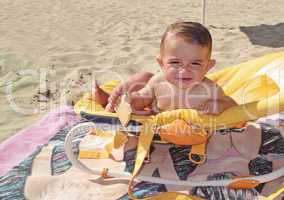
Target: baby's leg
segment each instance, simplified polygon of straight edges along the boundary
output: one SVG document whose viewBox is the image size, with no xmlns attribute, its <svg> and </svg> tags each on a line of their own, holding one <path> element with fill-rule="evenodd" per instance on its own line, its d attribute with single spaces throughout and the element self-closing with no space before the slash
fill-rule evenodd
<svg viewBox="0 0 284 200">
<path fill-rule="evenodd" d="M 258 124 L 254 123 L 247 123 L 246 128 L 244 131 L 245 132 L 237 133 L 231 133 L 232 138 L 232 142 L 234 147 L 241 155 L 249 160 L 256 158 L 259 153 L 259 151 L 261 144 L 261 137 L 262 139 L 261 132 L 261 128 Z"/>
<path fill-rule="evenodd" d="M 284 150 L 283 146 L 284 144 L 284 140 L 279 130 L 278 129 L 268 125 L 263 124 L 249 123 L 246 126 L 246 130 L 242 133 L 232 133 L 232 141 L 234 146 L 242 155 L 251 160 L 252 159 L 256 158 L 259 154 L 263 155 L 274 154 L 283 154 Z"/>
<path fill-rule="evenodd" d="M 108 101 L 108 99 L 110 95 L 99 87 L 97 83 L 95 83 L 92 89 L 92 96 L 95 100 L 98 103 L 104 107 L 107 105 Z"/>
<path fill-rule="evenodd" d="M 216 159 L 223 156 L 227 154 L 227 153 L 231 147 L 231 143 L 230 136 L 229 134 L 226 135 L 214 134 L 212 137 L 211 136 L 207 145 L 207 158 L 210 159 Z"/>
</svg>

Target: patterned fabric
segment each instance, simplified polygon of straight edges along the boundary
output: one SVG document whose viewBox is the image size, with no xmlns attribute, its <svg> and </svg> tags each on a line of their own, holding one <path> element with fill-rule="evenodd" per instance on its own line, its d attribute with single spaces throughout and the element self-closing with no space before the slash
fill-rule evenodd
<svg viewBox="0 0 284 200">
<path fill-rule="evenodd" d="M 39 146 L 36 151 L 27 158 L 17 166 L 15 167 L 5 175 L 0 177 L 0 200 L 25 200 L 24 192 L 24 188 L 27 177 L 31 174 L 32 165 L 33 161 L 40 152 L 43 146 Z M 65 128 L 57 133 L 49 142 L 56 144 L 53 150 L 51 166 L 52 174 L 55 175 L 63 173 L 71 167 L 71 163 L 67 159 L 64 149 L 64 140 L 69 130 L 77 124 L 70 126 Z M 79 142 L 75 142 L 74 148 L 74 152 L 78 155 L 79 149 Z M 82 135 L 76 137 L 83 137 Z"/>
<path fill-rule="evenodd" d="M 261 125 L 262 135 L 262 139 L 261 146 L 259 152 L 259 156 L 253 160 L 251 160 L 249 164 L 249 168 L 250 174 L 255 175 L 262 175 L 270 173 L 273 171 L 272 161 L 270 161 L 263 155 L 266 155 L 270 153 L 277 154 L 283 154 L 284 152 L 284 139 L 281 134 L 279 130 L 274 127 L 267 124 L 259 124 Z M 257 192 L 261 192 L 264 186 L 265 186 L 265 182 L 256 187 Z"/>
<path fill-rule="evenodd" d="M 0 144 L 0 176 L 4 175 L 34 152 L 36 148 L 40 145 L 44 145 L 58 132 L 68 125 L 71 125 L 79 122 L 79 118 L 74 112 L 73 107 L 69 106 L 61 106 L 50 112 L 37 122 L 27 127 L 20 131 L 14 136 L 9 138 L 1 143 Z"/>
<path fill-rule="evenodd" d="M 226 200 L 230 199 L 231 200 L 257 200 L 258 198 L 258 192 L 254 189 L 237 189 L 237 190 L 226 188 L 228 187 L 197 187 L 193 189 L 192 193 L 197 196 L 207 199 L 214 200 Z M 219 173 L 209 176 L 208 176 L 207 180 L 217 180 L 232 179 L 235 175 L 234 173 L 228 172 L 222 172 L 224 173 Z"/>
<path fill-rule="evenodd" d="M 123 162 L 124 160 L 126 165 L 124 171 L 131 173 L 133 172 L 135 164 L 136 156 L 136 152 L 137 152 L 136 148 L 134 148 L 124 152 L 124 155 Z M 151 146 L 150 149 L 150 155 L 155 150 L 154 146 Z"/>
<path fill-rule="evenodd" d="M 189 174 L 192 173 L 197 166 L 197 165 L 191 162 L 188 158 L 189 153 L 191 149 L 191 147 L 190 146 L 186 146 L 182 147 L 173 146 L 169 148 L 170 155 L 171 155 L 174 166 L 175 169 L 177 174 L 181 181 L 182 180 L 187 180 Z"/>
<path fill-rule="evenodd" d="M 267 153 L 284 154 L 284 139 L 278 129 L 272 126 L 265 124 L 261 124 L 262 132 L 262 142 L 259 154 L 264 155 L 269 154 Z"/>
<path fill-rule="evenodd" d="M 36 151 L 17 166 L 15 167 L 5 175 L 1 177 L 0 178 L 0 199 L 3 200 L 23 200 L 25 199 L 24 194 L 24 188 L 26 180 L 26 179 L 31 173 L 31 171 L 33 160 L 40 151 L 42 147 L 40 145 Z"/>
<path fill-rule="evenodd" d="M 142 181 L 134 186 L 133 193 L 137 198 L 144 198 L 152 196 L 157 194 L 161 192 L 167 192 L 166 186 L 163 184 L 147 183 L 149 182 Z M 129 194 L 126 194 L 116 200 L 131 200 L 131 198 L 127 195 Z M 157 169 L 153 172 L 152 176 L 155 177 L 160 177 L 160 174 L 158 169 Z"/>
<path fill-rule="evenodd" d="M 68 159 L 65 153 L 64 144 L 65 138 L 68 133 L 72 127 L 77 125 L 76 123 L 75 125 L 68 127 L 57 133 L 49 142 L 55 145 L 53 149 L 51 160 L 51 167 L 52 175 L 59 175 L 63 173 L 69 169 L 72 165 L 70 161 Z M 77 135 L 75 141 L 74 139 L 73 153 L 78 156 L 79 152 L 80 137 L 81 138 L 85 137 L 83 136 L 85 135 Z"/>
<path fill-rule="evenodd" d="M 249 170 L 251 175 L 255 175 L 255 176 L 259 175 L 263 175 L 266 174 L 271 173 L 273 169 L 272 166 L 272 161 L 267 160 L 266 158 L 260 155 L 258 157 L 253 160 L 250 161 L 249 166 Z M 256 187 L 256 190 L 259 192 L 261 192 L 263 188 L 265 185 L 265 183 L 263 183 Z"/>
<path fill-rule="evenodd" d="M 27 177 L 31 174 L 32 163 L 35 157 L 40 153 L 42 146 L 39 146 L 37 150 L 31 155 L 5 175 L 0 178 L 0 199 L 7 200 L 24 200 L 25 198 L 23 191 Z M 284 153 L 284 141 L 277 129 L 262 125 L 263 134 L 262 143 L 260 150 L 260 156 L 250 161 L 249 166 L 250 173 L 254 175 L 258 175 L 270 173 L 272 170 L 272 162 L 266 159 L 265 154 L 272 153 Z M 192 190 L 192 194 L 208 199 L 255 199 L 263 186 L 262 185 L 255 189 L 239 190 L 234 190 L 221 187 L 197 187 Z M 60 131 L 48 142 L 54 146 L 52 152 L 51 163 L 52 175 L 58 175 L 63 173 L 69 169 L 71 165 L 66 156 L 64 148 L 64 142 L 67 132 L 74 126 L 69 126 Z M 197 166 L 188 159 L 188 154 L 190 151 L 190 146 L 180 147 L 174 145 L 170 145 L 168 150 L 171 157 L 176 174 L 181 180 L 187 180 L 188 176 L 194 171 Z M 162 184 L 149 183 L 143 181 L 134 185 L 134 194 L 140 198 L 150 196 L 162 192 L 166 192 L 167 190 L 166 186 Z M 124 160 L 126 164 L 125 171 L 132 172 L 134 167 L 136 154 L 136 148 L 124 152 Z M 221 180 L 231 178 L 236 175 L 228 171 L 223 173 L 213 174 L 206 179 L 211 180 Z M 73 148 L 74 153 L 78 155 L 79 149 L 80 138 L 84 137 L 84 134 L 76 136 Z M 159 169 L 156 169 L 151 176 L 156 177 L 160 177 Z M 126 194 L 119 198 L 119 200 L 128 200 L 129 196 Z M 151 146 L 151 153 L 155 151 L 155 147 Z"/>
</svg>

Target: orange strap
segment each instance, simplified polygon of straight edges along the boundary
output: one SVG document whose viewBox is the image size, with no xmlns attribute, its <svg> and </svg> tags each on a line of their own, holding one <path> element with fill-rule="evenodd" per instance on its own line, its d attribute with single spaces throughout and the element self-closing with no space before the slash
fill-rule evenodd
<svg viewBox="0 0 284 200">
<path fill-rule="evenodd" d="M 100 174 L 103 179 L 111 178 L 112 177 L 108 176 L 108 173 L 109 169 L 107 168 L 103 168 L 101 172 L 101 174 Z"/>
<path fill-rule="evenodd" d="M 257 187 L 260 183 L 259 181 L 252 179 L 247 179 L 245 180 L 241 180 L 235 181 L 231 183 L 230 183 L 228 187 L 232 189 L 239 189 L 248 188 L 246 189 L 250 188 L 254 188 Z M 237 176 L 236 178 L 238 178 Z"/>
<path fill-rule="evenodd" d="M 199 165 L 203 164 L 206 160 L 206 147 L 207 143 L 201 143 L 203 144 L 193 145 L 191 146 L 191 150 L 188 156 L 190 161 L 194 163 Z"/>
</svg>

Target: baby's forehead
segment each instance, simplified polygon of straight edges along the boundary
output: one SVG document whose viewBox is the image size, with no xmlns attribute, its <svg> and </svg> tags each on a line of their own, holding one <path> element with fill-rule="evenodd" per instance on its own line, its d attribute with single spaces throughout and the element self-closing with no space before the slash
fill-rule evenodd
<svg viewBox="0 0 284 200">
<path fill-rule="evenodd" d="M 186 48 L 188 44 L 192 46 L 196 46 L 198 50 L 197 52 L 202 52 L 203 57 L 207 59 L 210 59 L 211 55 L 211 51 L 209 47 L 210 46 L 199 44 L 198 42 L 186 37 L 176 33 L 170 32 L 169 31 L 165 38 L 164 43 L 161 49 L 161 55 L 164 55 L 168 53 L 177 48 Z"/>
<path fill-rule="evenodd" d="M 165 39 L 163 48 L 161 52 L 162 52 L 162 54 L 171 52 L 172 50 L 183 46 L 184 48 L 188 47 L 183 45 L 188 45 L 186 44 L 197 47 L 193 50 L 195 51 L 196 49 L 197 52 L 202 54 L 205 60 L 205 57 L 208 58 L 210 57 L 210 51 L 208 46 L 199 44 L 199 43 L 195 41 L 191 41 L 186 39 L 185 38 L 174 33 L 169 33 L 169 35 L 167 35 Z M 179 42 L 182 41 L 182 43 Z"/>
<path fill-rule="evenodd" d="M 185 45 L 192 45 L 197 46 L 201 48 L 205 49 L 209 51 L 209 47 L 207 45 L 203 45 L 196 41 L 191 38 L 180 35 L 173 33 L 168 33 L 170 34 L 166 36 L 163 47 L 162 51 L 166 49 L 171 48 L 179 47 Z"/>
<path fill-rule="evenodd" d="M 165 40 L 165 45 L 176 44 L 177 41 L 182 41 L 188 44 L 192 44 L 200 46 L 204 46 L 200 44 L 192 38 L 191 37 L 187 37 L 180 34 L 176 33 L 169 32 L 166 37 Z"/>
<path fill-rule="evenodd" d="M 182 38 L 182 36 L 175 33 L 170 32 L 168 33 L 167 34 L 165 38 L 165 44 L 171 43 L 178 40 L 183 40 L 187 42 L 183 36 Z"/>
</svg>

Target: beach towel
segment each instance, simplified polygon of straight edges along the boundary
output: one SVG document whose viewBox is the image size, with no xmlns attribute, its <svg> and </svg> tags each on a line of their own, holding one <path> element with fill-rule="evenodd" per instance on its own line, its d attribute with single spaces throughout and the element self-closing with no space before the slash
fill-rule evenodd
<svg viewBox="0 0 284 200">
<path fill-rule="evenodd" d="M 73 151 L 75 155 L 79 155 L 79 150 L 89 148 L 93 141 L 91 136 L 87 135 L 88 131 L 94 127 L 90 122 L 81 121 L 71 125 L 67 125 L 61 128 L 49 141 L 47 145 L 40 145 L 25 159 L 19 164 L 0 178 L 0 199 L 61 199 L 118 199 L 123 200 L 130 199 L 127 193 L 128 180 L 123 178 L 109 179 L 104 179 L 98 176 L 94 176 L 87 174 L 76 168 L 71 166 L 71 162 L 67 159 L 64 148 L 64 142 L 66 135 L 72 127 L 80 125 L 83 127 L 74 142 Z M 239 171 L 246 171 L 253 175 L 265 174 L 280 166 L 274 166 L 267 156 L 271 153 L 284 154 L 284 141 L 280 134 L 279 130 L 272 126 L 261 124 L 263 140 L 259 154 L 256 158 L 249 160 L 244 159 L 236 154 L 229 154 L 222 157 L 222 159 L 211 159 L 209 167 L 204 166 L 198 169 L 196 164 L 190 162 L 187 155 L 190 150 L 190 146 L 181 146 L 158 144 L 151 145 L 151 160 L 144 167 L 141 173 L 143 175 L 158 177 L 170 178 L 178 181 L 189 180 L 191 176 L 195 174 L 195 179 L 204 178 L 210 180 L 220 180 L 236 176 Z M 259 195 L 267 195 L 277 190 L 284 178 L 268 183 L 264 184 L 252 189 L 241 189 L 235 190 L 222 187 L 196 187 L 192 188 L 183 186 L 173 186 L 165 184 L 157 184 L 144 181 L 136 183 L 134 187 L 134 194 L 141 198 L 168 191 L 179 191 L 198 196 L 204 199 L 258 199 Z M 95 159 L 81 159 L 82 162 L 92 168 L 109 167 L 113 169 L 132 172 L 135 162 L 137 137 L 132 137 L 128 142 L 126 146 L 116 152 L 116 157 L 120 162 L 109 159 L 93 160 Z M 227 171 L 220 171 L 217 167 L 233 162 L 236 164 L 231 168 L 227 168 Z M 204 177 L 198 176 L 198 174 L 207 174 L 203 172 L 210 172 Z M 283 166 L 283 162 L 278 164 Z"/>
</svg>

